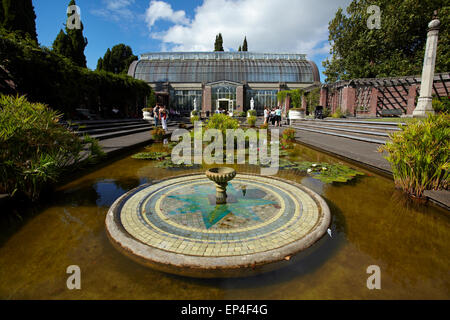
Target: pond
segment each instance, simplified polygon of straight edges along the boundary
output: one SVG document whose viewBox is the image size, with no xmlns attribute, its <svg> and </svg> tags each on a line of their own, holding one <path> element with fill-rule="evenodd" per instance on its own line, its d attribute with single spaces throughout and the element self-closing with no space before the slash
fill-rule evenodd
<svg viewBox="0 0 450 320">
<path fill-rule="evenodd" d="M 450 299 L 450 217 L 446 211 L 431 205 L 421 205 L 409 202 L 395 187 L 392 180 L 350 164 L 346 164 L 365 173 L 348 183 L 327 184 L 292 170 L 283 170 L 278 173 L 279 177 L 301 183 L 320 194 L 327 202 L 332 214 L 332 236 L 327 235 L 303 254 L 292 259 L 287 267 L 258 276 L 236 279 L 195 279 L 161 273 L 142 266 L 127 258 L 114 249 L 106 235 L 104 222 L 108 209 L 119 196 L 140 185 L 155 180 L 188 173 L 203 172 L 207 169 L 170 169 L 156 168 L 154 162 L 134 159 L 127 155 L 94 171 L 86 173 L 56 190 L 50 201 L 32 208 L 2 209 L 0 220 L 0 299 L 244 299 Z M 294 159 L 298 161 L 341 163 L 345 162 L 302 146 L 297 145 Z M 71 265 L 78 265 L 81 270 L 81 290 L 68 290 L 66 268 Z M 381 270 L 381 290 L 369 290 L 366 285 L 368 276 L 367 267 L 377 265 Z M 259 173 L 259 168 L 254 166 L 235 166 L 238 172 Z"/>
</svg>

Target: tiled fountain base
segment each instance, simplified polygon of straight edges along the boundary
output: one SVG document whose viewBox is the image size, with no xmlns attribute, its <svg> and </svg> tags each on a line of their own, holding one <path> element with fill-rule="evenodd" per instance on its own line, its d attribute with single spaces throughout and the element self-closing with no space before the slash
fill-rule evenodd
<svg viewBox="0 0 450 320">
<path fill-rule="evenodd" d="M 161 271 L 192 277 L 233 277 L 246 276 L 272 270 L 289 261 L 291 256 L 304 250 L 322 237 L 330 224 L 330 213 L 327 205 L 321 197 L 305 187 L 293 182 L 276 178 L 253 175 L 239 174 L 227 185 L 228 203 L 224 205 L 215 205 L 215 185 L 202 174 L 196 174 L 172 178 L 134 189 L 117 200 L 109 210 L 106 220 L 106 228 L 111 241 L 120 251 L 138 262 Z"/>
</svg>

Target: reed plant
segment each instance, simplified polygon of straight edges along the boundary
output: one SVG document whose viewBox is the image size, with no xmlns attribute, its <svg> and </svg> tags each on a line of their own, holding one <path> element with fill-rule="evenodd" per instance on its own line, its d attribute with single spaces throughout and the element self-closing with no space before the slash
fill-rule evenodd
<svg viewBox="0 0 450 320">
<path fill-rule="evenodd" d="M 18 97 L 0 95 L 0 193 L 6 193 L 12 196 L 18 193 L 24 195 L 32 200 L 37 200 L 43 189 L 58 181 L 59 177 L 66 171 L 76 169 L 84 160 L 91 160 L 103 155 L 97 141 L 86 135 L 84 139 L 80 139 L 76 134 L 60 123 L 61 114 L 40 103 L 31 103 L 24 96 Z"/>
<path fill-rule="evenodd" d="M 421 198 L 425 190 L 433 190 L 448 189 L 449 179 L 450 133 L 450 114 L 441 114 L 439 115 L 429 115 L 427 119 L 419 120 L 415 119 L 406 126 L 401 126 L 401 131 L 394 133 L 390 135 L 391 140 L 379 149 L 380 153 L 387 150 L 388 154 L 385 158 L 389 161 L 391 165 L 396 186 L 402 189 L 411 196 Z"/>
</svg>

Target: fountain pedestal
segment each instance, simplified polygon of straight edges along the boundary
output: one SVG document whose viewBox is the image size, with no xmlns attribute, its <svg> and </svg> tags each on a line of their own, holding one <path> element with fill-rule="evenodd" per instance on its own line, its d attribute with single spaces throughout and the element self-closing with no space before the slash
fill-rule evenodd
<svg viewBox="0 0 450 320">
<path fill-rule="evenodd" d="M 226 191 L 229 180 L 230 181 L 236 176 L 236 172 L 234 169 L 227 167 L 223 167 L 219 168 L 213 168 L 206 171 L 206 177 L 216 184 L 216 204 L 227 204 L 227 195 Z"/>
</svg>

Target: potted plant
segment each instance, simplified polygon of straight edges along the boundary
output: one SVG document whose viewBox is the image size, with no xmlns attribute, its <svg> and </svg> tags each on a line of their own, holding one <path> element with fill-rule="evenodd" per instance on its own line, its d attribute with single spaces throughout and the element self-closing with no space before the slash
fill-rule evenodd
<svg viewBox="0 0 450 320">
<path fill-rule="evenodd" d="M 250 117 L 256 117 L 257 115 L 257 111 L 255 110 L 249 110 L 247 114 L 248 119 Z"/>
<path fill-rule="evenodd" d="M 193 110 L 192 112 L 191 110 L 191 118 L 196 117 L 200 116 L 199 115 L 199 112 L 197 110 Z"/>
<path fill-rule="evenodd" d="M 153 140 L 157 142 L 161 142 L 164 138 L 166 134 L 166 132 L 160 127 L 154 128 L 151 132 Z"/>
<path fill-rule="evenodd" d="M 304 120 L 306 116 L 306 112 L 305 108 L 293 108 L 289 110 L 289 119 L 292 120 Z"/>
<path fill-rule="evenodd" d="M 149 121 L 153 120 L 152 113 L 153 112 L 152 108 L 144 108 L 142 109 L 143 115 L 143 119 Z"/>
<path fill-rule="evenodd" d="M 255 127 L 257 119 L 255 116 L 251 116 L 247 118 L 247 121 L 250 127 L 253 127 L 251 128 Z"/>
</svg>

